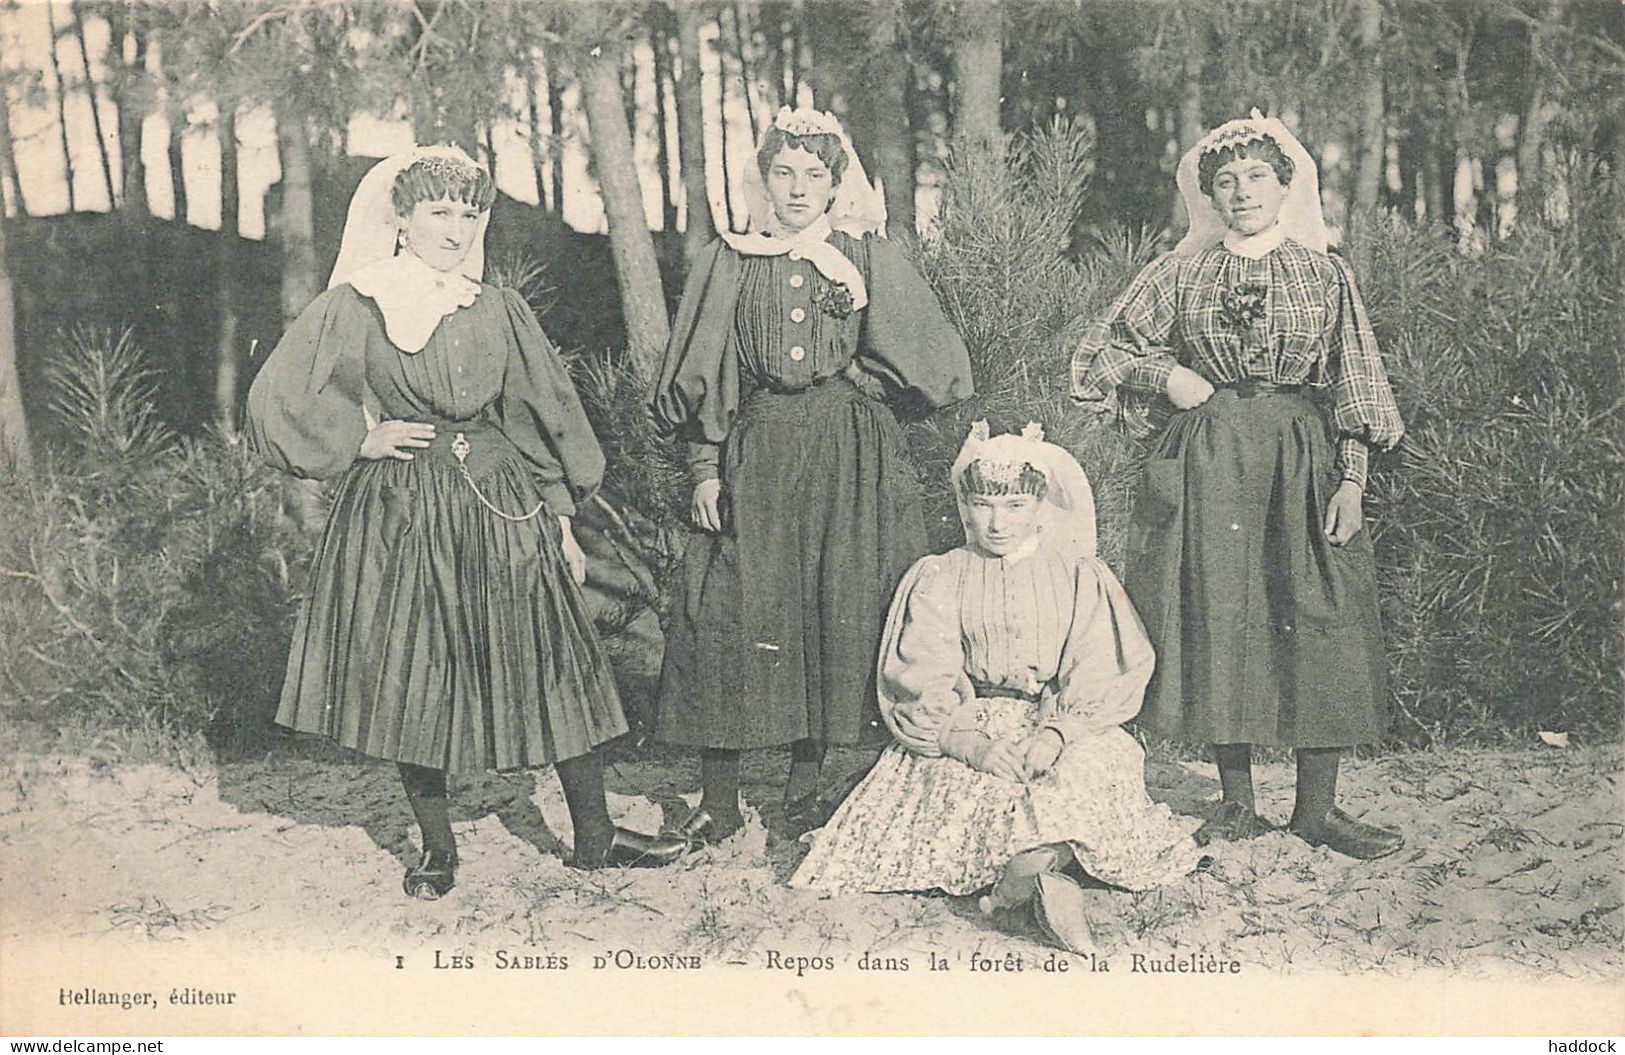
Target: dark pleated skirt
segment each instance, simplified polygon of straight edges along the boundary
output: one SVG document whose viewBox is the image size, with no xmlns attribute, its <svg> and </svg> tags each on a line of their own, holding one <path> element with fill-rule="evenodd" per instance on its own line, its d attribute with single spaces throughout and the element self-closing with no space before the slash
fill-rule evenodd
<svg viewBox="0 0 1625 1055">
<path fill-rule="evenodd" d="M 895 585 L 926 548 L 918 482 L 902 432 L 890 410 L 837 377 L 805 392 L 788 394 L 759 390 L 746 400 L 721 460 L 729 523 L 723 534 L 695 534 L 688 544 L 667 633 L 657 721 L 657 736 L 675 744 L 738 749 L 782 745 L 808 736 L 834 743 L 856 743 L 878 717 L 874 681 L 881 630 Z"/>
<path fill-rule="evenodd" d="M 520 524 L 503 520 L 483 506 L 458 471 L 449 446 L 459 431 L 469 440 L 471 472 L 491 504 L 515 516 L 534 508 L 541 496 L 528 465 L 508 440 L 493 428 L 465 422 L 440 424 L 433 446 L 410 461 L 360 461 L 344 476 L 312 569 L 309 592 L 298 617 L 277 722 L 299 732 L 317 734 L 374 757 L 457 771 L 535 767 L 584 754 L 627 730 L 616 688 L 583 599 L 563 560 L 557 520 L 546 512 Z"/>
<path fill-rule="evenodd" d="M 1266 744 L 1301 747 L 1346 746 L 1376 740 L 1385 726 L 1385 668 L 1370 534 L 1363 529 L 1343 547 L 1331 546 L 1322 532 L 1325 510 L 1338 481 L 1324 418 L 1300 394 L 1262 393 L 1247 398 L 1223 387 L 1201 408 L 1176 414 L 1149 450 L 1134 514 L 1125 583 L 1158 652 L 1156 669 L 1140 720 L 1162 735 L 1189 742 Z"/>
</svg>

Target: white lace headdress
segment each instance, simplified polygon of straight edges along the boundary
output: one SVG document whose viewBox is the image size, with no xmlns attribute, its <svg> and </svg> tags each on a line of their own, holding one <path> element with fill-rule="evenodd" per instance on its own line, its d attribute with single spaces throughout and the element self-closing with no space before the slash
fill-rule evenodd
<svg viewBox="0 0 1625 1055">
<path fill-rule="evenodd" d="M 360 181 L 350 203 L 340 250 L 327 287 L 332 288 L 348 283 L 379 304 L 391 342 L 410 354 L 423 349 L 439 320 L 456 309 L 469 306 L 476 299 L 484 264 L 484 239 L 490 216 L 489 209 L 482 214 L 467 253 L 451 273 L 438 273 L 409 252 L 397 255 L 400 231 L 391 194 L 398 176 L 414 163 L 427 158 L 478 170 L 478 164 L 458 147 L 427 146 L 380 160 Z"/>
<path fill-rule="evenodd" d="M 1248 118 L 1232 120 L 1210 131 L 1181 158 L 1176 177 L 1189 220 L 1189 229 L 1174 251 L 1179 255 L 1191 255 L 1221 243 L 1228 229 L 1209 197 L 1201 192 L 1198 165 L 1203 154 L 1234 144 L 1272 139 L 1293 165 L 1294 172 L 1278 217 L 1280 233 L 1316 251 L 1324 252 L 1331 239 L 1321 211 L 1317 163 L 1280 119 L 1264 116 L 1255 108 Z"/>
<path fill-rule="evenodd" d="M 1047 487 L 1037 521 L 1047 544 L 1073 547 L 1080 555 L 1093 556 L 1096 552 L 1096 516 L 1091 484 L 1078 461 L 1065 449 L 1045 439 L 1042 425 L 1030 422 L 1020 433 L 1007 433 L 992 437 L 986 420 L 975 421 L 949 473 L 969 540 L 970 536 L 967 496 L 961 491 L 964 469 L 980 461 L 982 476 L 996 479 L 1004 476 L 1014 481 L 1027 465 L 1045 476 Z"/>
<path fill-rule="evenodd" d="M 826 240 L 830 232 L 840 232 L 859 239 L 866 234 L 885 235 L 886 214 L 883 193 L 869 178 L 843 126 L 833 114 L 808 107 L 796 108 L 781 107 L 769 129 L 764 131 L 746 172 L 745 196 L 749 212 L 749 234 L 723 233 L 721 237 L 730 247 L 743 254 L 758 256 L 799 254 L 833 282 L 846 286 L 853 296 L 854 309 L 862 309 L 868 301 L 864 280 L 854 263 Z M 828 134 L 837 137 L 847 161 L 827 213 L 803 230 L 787 235 L 769 235 L 778 224 L 757 159 L 770 129 L 774 129 L 794 135 Z"/>
</svg>

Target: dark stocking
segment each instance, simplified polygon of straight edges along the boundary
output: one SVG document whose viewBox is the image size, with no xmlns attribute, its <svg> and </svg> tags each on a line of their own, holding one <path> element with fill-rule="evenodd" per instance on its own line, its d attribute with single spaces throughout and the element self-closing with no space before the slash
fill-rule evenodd
<svg viewBox="0 0 1625 1055">
<path fill-rule="evenodd" d="M 1214 744 L 1214 756 L 1219 771 L 1223 803 L 1237 803 L 1243 806 L 1250 812 L 1256 812 L 1249 743 Z"/>
<path fill-rule="evenodd" d="M 702 800 L 700 806 L 718 820 L 725 827 L 742 818 L 739 799 L 741 754 L 739 750 L 722 748 L 704 748 L 701 757 Z"/>
<path fill-rule="evenodd" d="M 1341 748 L 1301 748 L 1296 751 L 1297 772 L 1295 805 L 1289 824 L 1295 831 L 1319 832 L 1335 803 Z"/>
<path fill-rule="evenodd" d="M 817 792 L 827 745 L 822 741 L 808 738 L 796 741 L 791 746 L 791 762 L 784 797 L 785 803 L 794 803 L 809 797 Z"/>
<path fill-rule="evenodd" d="M 569 810 L 574 831 L 574 848 L 576 861 L 599 862 L 609 850 L 614 834 L 614 826 L 610 818 L 605 795 L 603 761 L 595 752 L 558 762 L 555 766 Z"/>
<path fill-rule="evenodd" d="M 421 830 L 422 848 L 426 851 L 455 852 L 455 842 L 449 820 L 449 803 L 446 771 L 402 762 L 398 767 L 410 807 Z"/>
</svg>

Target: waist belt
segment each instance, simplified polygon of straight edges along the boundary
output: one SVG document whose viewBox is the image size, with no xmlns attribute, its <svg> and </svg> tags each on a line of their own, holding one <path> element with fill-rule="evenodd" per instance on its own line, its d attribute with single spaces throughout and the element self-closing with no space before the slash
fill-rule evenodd
<svg viewBox="0 0 1625 1055">
<path fill-rule="evenodd" d="M 1035 691 L 1015 687 L 1000 685 L 979 681 L 973 679 L 971 683 L 976 696 L 980 698 L 1008 698 L 1022 700 L 1033 703 L 1039 702 L 1042 694 L 1042 689 Z"/>
<path fill-rule="evenodd" d="M 1302 384 L 1283 384 L 1249 378 L 1245 378 L 1236 381 L 1212 382 L 1216 389 L 1234 391 L 1238 398 L 1251 398 L 1261 395 L 1279 395 L 1300 394 L 1304 387 Z"/>
</svg>

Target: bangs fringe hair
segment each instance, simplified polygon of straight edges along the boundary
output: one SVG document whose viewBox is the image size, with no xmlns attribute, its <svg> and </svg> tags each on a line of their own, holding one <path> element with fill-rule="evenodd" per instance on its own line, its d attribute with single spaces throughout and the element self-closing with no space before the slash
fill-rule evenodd
<svg viewBox="0 0 1625 1055">
<path fill-rule="evenodd" d="M 439 157 L 429 157 L 416 160 L 397 176 L 390 196 L 397 216 L 408 216 L 419 202 L 447 199 L 474 206 L 483 212 L 489 210 L 494 202 L 496 190 L 492 177 L 482 168 Z"/>
<path fill-rule="evenodd" d="M 1251 159 L 1262 160 L 1271 166 L 1281 186 L 1288 186 L 1294 177 L 1295 167 L 1272 136 L 1261 133 L 1256 137 L 1205 152 L 1198 158 L 1198 181 L 1201 192 L 1208 197 L 1212 197 L 1214 180 L 1220 168 L 1238 159 Z"/>
<path fill-rule="evenodd" d="M 846 153 L 839 138 L 835 134 L 821 132 L 802 135 L 787 132 L 777 127 L 771 127 L 764 135 L 757 157 L 758 167 L 764 179 L 774 160 L 781 150 L 801 149 L 818 157 L 830 171 L 833 186 L 839 186 L 847 163 Z"/>
<path fill-rule="evenodd" d="M 959 492 L 963 497 L 982 496 L 1027 495 L 1041 499 L 1048 493 L 1048 478 L 1030 464 L 1024 462 L 1020 471 L 1012 477 L 1007 471 L 1001 471 L 993 478 L 983 471 L 984 462 L 979 459 L 972 462 L 962 470 L 959 480 Z"/>
</svg>

